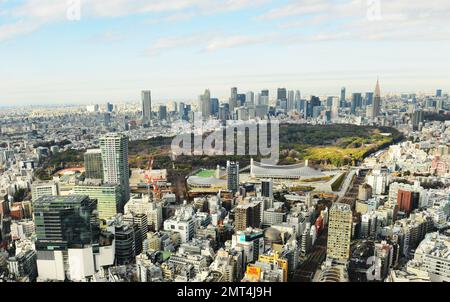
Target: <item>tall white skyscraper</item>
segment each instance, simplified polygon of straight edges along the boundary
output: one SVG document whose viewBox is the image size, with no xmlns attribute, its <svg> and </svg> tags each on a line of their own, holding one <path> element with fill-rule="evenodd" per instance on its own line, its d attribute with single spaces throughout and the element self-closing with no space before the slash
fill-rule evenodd
<svg viewBox="0 0 450 302">
<path fill-rule="evenodd" d="M 288 92 L 287 103 L 287 109 L 288 111 L 292 111 L 294 109 L 295 93 L 293 90 L 291 90 Z"/>
<path fill-rule="evenodd" d="M 122 197 L 122 201 L 124 204 L 129 201 L 130 195 L 129 175 L 128 154 L 128 137 L 122 134 L 112 133 L 113 134 L 108 134 L 100 138 L 100 145 L 102 156 L 104 182 L 110 184 L 117 184 L 121 187 Z"/>
<path fill-rule="evenodd" d="M 337 97 L 332 97 L 331 112 L 331 119 L 334 120 L 338 119 L 339 115 L 340 99 Z"/>
<path fill-rule="evenodd" d="M 151 92 L 152 91 L 142 91 L 142 117 L 144 124 L 149 124 L 151 123 L 152 113 Z"/>
<path fill-rule="evenodd" d="M 200 96 L 200 101 L 202 116 L 204 119 L 208 119 L 210 117 L 211 113 L 211 97 L 210 90 L 206 89 L 204 94 Z"/>
<path fill-rule="evenodd" d="M 295 95 L 295 101 L 300 101 L 301 99 L 301 94 L 300 90 L 296 90 Z"/>
<path fill-rule="evenodd" d="M 250 91 L 248 93 L 247 91 L 246 98 L 246 104 L 247 106 L 251 105 L 255 105 L 255 96 L 254 92 Z"/>
<path fill-rule="evenodd" d="M 231 88 L 231 96 L 229 102 L 229 108 L 230 112 L 234 112 L 234 110 L 237 106 L 238 107 L 237 101 L 238 95 L 238 91 L 236 87 L 232 87 L 234 88 Z"/>
</svg>

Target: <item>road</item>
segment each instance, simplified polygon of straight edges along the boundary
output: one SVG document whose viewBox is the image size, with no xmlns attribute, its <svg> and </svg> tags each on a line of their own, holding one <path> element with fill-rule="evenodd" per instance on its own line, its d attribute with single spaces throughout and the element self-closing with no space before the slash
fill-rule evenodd
<svg viewBox="0 0 450 302">
<path fill-rule="evenodd" d="M 317 270 L 326 258 L 326 254 L 327 238 L 328 234 L 326 228 L 322 233 L 317 239 L 312 251 L 307 255 L 307 259 L 302 262 L 299 266 L 292 277 L 291 282 L 311 282 Z"/>
</svg>

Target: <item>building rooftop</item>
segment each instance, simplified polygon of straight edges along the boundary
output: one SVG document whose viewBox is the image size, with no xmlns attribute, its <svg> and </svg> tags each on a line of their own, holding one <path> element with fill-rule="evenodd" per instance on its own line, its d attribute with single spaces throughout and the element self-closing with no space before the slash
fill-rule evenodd
<svg viewBox="0 0 450 302">
<path fill-rule="evenodd" d="M 48 206 L 52 204 L 57 204 L 59 203 L 67 205 L 72 204 L 81 204 L 81 203 L 89 198 L 88 196 L 78 195 L 71 195 L 67 196 L 43 196 L 37 199 L 33 204 L 36 206 L 36 205 L 43 206 Z"/>
</svg>

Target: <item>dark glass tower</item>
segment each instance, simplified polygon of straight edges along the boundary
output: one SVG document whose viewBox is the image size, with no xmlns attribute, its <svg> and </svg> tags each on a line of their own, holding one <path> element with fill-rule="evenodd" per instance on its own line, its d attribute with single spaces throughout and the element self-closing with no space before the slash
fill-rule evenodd
<svg viewBox="0 0 450 302">
<path fill-rule="evenodd" d="M 96 202 L 88 197 L 75 195 L 71 196 L 44 196 L 38 199 L 34 203 L 34 219 L 37 238 L 36 249 L 43 251 L 47 250 L 50 251 L 58 250 L 63 251 L 69 248 L 82 248 L 86 245 L 90 245 L 98 243 L 99 234 L 100 232 L 96 209 Z"/>
</svg>

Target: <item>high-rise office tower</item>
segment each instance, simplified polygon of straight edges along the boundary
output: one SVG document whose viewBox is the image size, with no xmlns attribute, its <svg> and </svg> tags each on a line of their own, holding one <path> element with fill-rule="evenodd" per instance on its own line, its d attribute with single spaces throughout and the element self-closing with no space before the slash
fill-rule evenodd
<svg viewBox="0 0 450 302">
<path fill-rule="evenodd" d="M 295 96 L 295 92 L 292 90 L 291 89 L 288 93 L 287 100 L 287 109 L 288 111 L 292 111 L 294 108 Z"/>
<path fill-rule="evenodd" d="M 379 82 L 379 80 L 377 80 L 377 82 L 375 90 L 375 94 L 372 107 L 372 118 L 375 118 L 379 116 L 381 111 L 381 92 Z"/>
<path fill-rule="evenodd" d="M 203 119 L 207 119 L 210 117 L 211 113 L 211 97 L 210 90 L 206 89 L 204 94 L 199 97 L 202 115 Z"/>
<path fill-rule="evenodd" d="M 87 196 L 93 200 L 97 200 L 97 204 L 98 218 L 102 220 L 106 220 L 111 218 L 115 216 L 119 213 L 123 213 L 124 205 L 122 201 L 122 195 L 121 190 L 119 185 L 113 184 L 105 184 L 101 185 L 79 185 L 75 186 L 73 190 L 75 195 Z"/>
<path fill-rule="evenodd" d="M 101 149 L 88 149 L 84 155 L 85 177 L 91 179 L 103 179 L 103 167 L 102 160 Z"/>
<path fill-rule="evenodd" d="M 108 184 L 116 184 L 120 185 L 122 194 L 122 202 L 125 204 L 130 198 L 129 172 L 128 157 L 128 137 L 122 134 L 112 133 L 113 134 L 108 134 L 100 138 L 100 145 L 102 154 L 103 174 L 104 182 Z"/>
<path fill-rule="evenodd" d="M 229 117 L 230 114 L 229 109 L 229 104 L 225 103 L 224 103 L 219 106 L 218 115 L 219 119 L 223 121 L 226 121 Z"/>
<path fill-rule="evenodd" d="M 331 112 L 331 118 L 332 120 L 336 120 L 339 116 L 340 99 L 337 97 L 332 97 Z"/>
<path fill-rule="evenodd" d="M 228 190 L 233 192 L 233 194 L 237 192 L 239 188 L 239 164 L 240 163 L 227 161 L 227 188 Z"/>
<path fill-rule="evenodd" d="M 420 130 L 420 126 L 421 124 L 424 120 L 424 115 L 423 110 L 416 110 L 413 112 L 412 123 L 414 132 L 415 131 Z"/>
<path fill-rule="evenodd" d="M 272 198 L 273 198 L 273 180 L 271 179 L 266 179 L 261 181 L 261 194 L 263 197 Z"/>
<path fill-rule="evenodd" d="M 114 110 L 114 105 L 112 103 L 108 102 L 106 106 L 106 110 L 108 113 L 112 113 Z"/>
<path fill-rule="evenodd" d="M 238 94 L 237 97 L 237 105 L 238 107 L 243 106 L 245 105 L 246 101 L 246 94 Z"/>
<path fill-rule="evenodd" d="M 351 113 L 354 114 L 356 113 L 356 109 L 359 108 L 361 108 L 362 102 L 362 94 L 360 93 L 354 93 L 352 94 L 351 107 Z"/>
<path fill-rule="evenodd" d="M 219 99 L 215 98 L 211 98 L 211 114 L 215 116 L 217 116 L 219 111 Z"/>
<path fill-rule="evenodd" d="M 330 212 L 328 232 L 327 251 L 327 258 L 332 259 L 339 261 L 348 261 L 350 254 L 350 247 L 352 232 L 352 217 L 353 219 L 352 211 L 350 205 L 341 203 L 336 203 L 332 205 Z"/>
<path fill-rule="evenodd" d="M 326 106 L 326 107 L 331 108 L 332 106 L 332 102 L 333 98 L 334 97 L 331 96 L 327 97 Z"/>
<path fill-rule="evenodd" d="M 277 101 L 286 100 L 287 100 L 287 92 L 286 88 L 278 88 L 277 91 Z"/>
<path fill-rule="evenodd" d="M 77 196 L 44 196 L 40 198 L 33 203 L 34 211 L 34 218 L 37 240 L 35 245 L 37 253 L 37 262 L 39 277 L 44 280 L 59 280 L 63 281 L 68 277 L 72 280 L 91 275 L 92 276 L 95 269 L 93 251 L 92 247 L 96 245 L 98 249 L 100 229 L 96 215 L 96 202 L 90 199 L 86 196 Z"/>
<path fill-rule="evenodd" d="M 184 120 L 185 118 L 185 104 L 186 103 L 180 102 L 178 106 L 179 106 L 178 112 L 179 116 L 180 119 Z"/>
<path fill-rule="evenodd" d="M 268 107 L 269 103 L 269 90 L 263 90 L 262 89 L 261 94 L 259 105 L 267 105 Z"/>
<path fill-rule="evenodd" d="M 250 91 L 248 93 L 247 91 L 246 98 L 246 104 L 247 106 L 251 106 L 255 105 L 255 97 L 254 92 Z"/>
<path fill-rule="evenodd" d="M 229 102 L 229 110 L 230 112 L 234 112 L 234 110 L 237 106 L 238 108 L 238 91 L 236 87 L 232 87 L 234 88 L 231 88 L 231 94 Z"/>
<path fill-rule="evenodd" d="M 104 126 L 108 128 L 111 126 L 111 113 L 109 112 L 105 112 L 104 115 Z"/>
<path fill-rule="evenodd" d="M 341 90 L 340 101 L 340 105 L 341 107 L 345 107 L 346 105 L 346 88 L 344 87 L 343 86 Z"/>
<path fill-rule="evenodd" d="M 160 106 L 159 107 L 158 117 L 160 121 L 164 121 L 167 120 L 167 106 L 162 105 Z"/>
<path fill-rule="evenodd" d="M 301 99 L 301 94 L 300 90 L 296 90 L 295 95 L 295 101 L 300 101 Z"/>
<path fill-rule="evenodd" d="M 152 118 L 152 110 L 151 95 L 151 91 L 147 90 L 149 91 L 142 91 L 142 119 L 144 124 L 149 125 L 150 125 Z"/>
<path fill-rule="evenodd" d="M 114 235 L 115 233 L 115 261 L 116 265 L 126 265 L 131 263 L 135 260 L 136 254 L 136 235 L 140 236 L 141 235 L 136 224 L 130 224 L 126 222 L 123 222 L 115 226 Z"/>
<path fill-rule="evenodd" d="M 307 103 L 306 114 L 307 117 L 313 117 L 314 108 L 320 108 L 321 104 L 320 98 L 315 96 L 311 96 L 311 98 L 310 102 Z"/>
<path fill-rule="evenodd" d="M 442 89 L 437 89 L 436 92 L 436 97 L 442 97 Z"/>
<path fill-rule="evenodd" d="M 168 110 L 169 108 L 170 112 L 177 114 L 178 112 L 178 103 L 175 101 L 171 101 Z"/>
<path fill-rule="evenodd" d="M 373 104 L 374 94 L 373 92 L 367 92 L 365 95 L 365 100 L 364 105 L 366 106 L 371 105 Z"/>
</svg>

